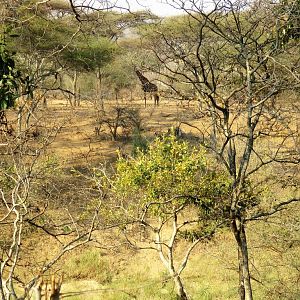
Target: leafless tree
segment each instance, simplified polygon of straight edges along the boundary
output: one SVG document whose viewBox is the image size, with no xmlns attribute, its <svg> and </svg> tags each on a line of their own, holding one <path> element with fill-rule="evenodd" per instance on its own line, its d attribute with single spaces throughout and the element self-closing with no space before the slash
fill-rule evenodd
<svg viewBox="0 0 300 300">
<path fill-rule="evenodd" d="M 186 300 L 191 298 L 185 288 L 182 278 L 182 273 L 186 267 L 190 257 L 193 251 L 200 242 L 211 239 L 218 227 L 221 227 L 222 223 L 216 224 L 204 233 L 200 234 L 195 233 L 190 239 L 186 238 L 189 241 L 180 254 L 177 250 L 178 241 L 193 228 L 199 227 L 199 222 L 203 221 L 200 216 L 192 216 L 188 205 L 182 205 L 170 211 L 167 217 L 161 217 L 153 218 L 149 212 L 153 208 L 151 207 L 159 204 L 155 202 L 149 202 L 144 209 L 138 218 L 133 218 L 130 212 L 126 211 L 127 216 L 130 220 L 123 232 L 128 242 L 134 249 L 141 250 L 154 250 L 158 255 L 162 263 L 166 269 L 171 280 L 173 280 L 178 298 L 182 300 Z M 167 206 L 173 199 L 168 200 L 163 203 L 158 203 L 162 206 Z M 195 232 L 202 231 L 198 228 Z M 140 241 L 136 238 L 140 235 Z M 172 227 L 171 231 L 168 230 Z"/>
<path fill-rule="evenodd" d="M 46 132 L 40 142 L 33 140 L 26 135 L 13 137 L 7 136 L 6 141 L 1 146 L 0 184 L 1 182 L 0 197 L 1 252 L 0 257 L 0 295 L 2 300 L 11 299 L 27 299 L 32 289 L 40 277 L 57 263 L 61 257 L 75 248 L 87 243 L 92 239 L 92 234 L 97 226 L 98 205 L 91 213 L 84 222 L 67 209 L 58 212 L 59 216 L 52 215 L 48 213 L 53 195 L 45 191 L 43 200 L 43 194 L 36 195 L 36 190 L 44 186 L 47 191 L 46 174 L 49 170 L 50 165 L 44 164 L 45 154 L 46 149 L 52 142 L 60 128 L 55 128 L 50 131 Z M 30 252 L 28 245 L 28 240 L 34 238 L 30 235 L 34 232 L 40 239 L 51 238 L 58 246 L 50 257 L 43 257 L 44 246 L 35 241 L 35 250 Z M 22 268 L 26 268 L 26 276 L 19 275 Z M 34 254 L 36 247 L 40 247 L 40 255 Z M 31 263 L 26 263 L 31 255 Z M 48 186 L 52 185 L 48 181 Z"/>
<path fill-rule="evenodd" d="M 126 106 L 117 105 L 113 107 L 109 110 L 105 111 L 106 110 L 102 109 L 97 110 L 97 115 L 95 131 L 97 135 L 100 135 L 100 132 L 104 132 L 108 130 L 110 135 L 111 139 L 115 141 L 121 135 L 127 137 L 135 131 L 140 132 L 142 129 L 143 121 L 140 115 L 139 110 L 130 108 Z"/>
</svg>

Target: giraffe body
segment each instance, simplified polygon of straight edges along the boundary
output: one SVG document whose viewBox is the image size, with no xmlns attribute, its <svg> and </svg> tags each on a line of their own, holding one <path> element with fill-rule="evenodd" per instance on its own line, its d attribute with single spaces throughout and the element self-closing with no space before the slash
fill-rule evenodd
<svg viewBox="0 0 300 300">
<path fill-rule="evenodd" d="M 146 108 L 146 94 L 148 93 L 153 97 L 154 101 L 154 105 L 157 106 L 159 105 L 159 101 L 158 88 L 155 84 L 150 82 L 139 70 L 135 70 L 136 73 L 141 83 L 144 94 L 145 106 Z"/>
</svg>

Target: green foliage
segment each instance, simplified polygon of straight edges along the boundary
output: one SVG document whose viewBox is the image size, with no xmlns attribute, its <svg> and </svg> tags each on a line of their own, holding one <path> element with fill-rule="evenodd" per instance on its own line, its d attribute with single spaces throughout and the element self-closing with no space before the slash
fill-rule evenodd
<svg viewBox="0 0 300 300">
<path fill-rule="evenodd" d="M 148 142 L 146 138 L 142 136 L 142 135 L 140 131 L 141 130 L 135 129 L 133 133 L 132 142 L 133 149 L 132 150 L 132 154 L 135 158 L 137 156 L 139 152 L 146 152 L 148 149 Z"/>
<path fill-rule="evenodd" d="M 5 43 L 0 41 L 0 111 L 14 106 L 14 100 L 17 98 L 18 92 L 20 73 L 16 70 L 14 58 L 12 53 L 8 51 Z"/>
<path fill-rule="evenodd" d="M 62 58 L 71 68 L 80 69 L 84 71 L 91 71 L 95 70 L 104 66 L 113 59 L 115 55 L 118 51 L 118 46 L 114 43 L 110 41 L 106 38 L 85 38 L 81 37 L 76 39 L 72 45 L 62 52 Z"/>
<path fill-rule="evenodd" d="M 78 22 L 71 17 L 67 6 L 60 9 L 65 10 L 65 14 L 59 15 L 56 7 L 45 7 L 39 4 L 39 10 L 37 11 L 23 7 L 19 9 L 19 16 L 23 26 L 14 30 L 18 37 L 11 41 L 11 47 L 18 49 L 18 52 L 30 54 L 36 53 L 39 57 L 43 57 L 53 61 L 51 54 L 55 52 L 55 58 L 60 60 L 69 67 L 81 71 L 92 71 L 103 66 L 112 59 L 118 48 L 117 45 L 109 40 L 109 37 L 84 34 L 83 30 L 78 31 Z M 50 13 L 53 8 L 53 14 L 57 14 L 56 18 Z"/>
<path fill-rule="evenodd" d="M 107 66 L 104 71 L 105 71 L 107 78 L 108 83 L 111 87 L 112 85 L 116 91 L 119 91 L 124 88 L 129 88 L 129 89 L 136 84 L 136 76 L 134 72 L 133 71 L 132 62 L 132 58 L 130 54 L 126 53 L 118 53 L 113 61 L 109 64 Z"/>
<path fill-rule="evenodd" d="M 42 56 L 46 56 L 53 51 L 57 51 L 63 49 L 67 43 L 71 41 L 72 36 L 76 33 L 76 27 L 69 17 L 59 18 L 52 18 L 46 15 L 35 14 L 33 10 L 29 10 L 28 7 L 21 7 L 19 10 L 19 20 L 23 25 L 14 29 L 15 38 L 10 40 L 11 47 L 18 50 L 18 52 L 32 54 L 33 52 Z"/>
<path fill-rule="evenodd" d="M 172 134 L 161 139 L 156 139 L 149 147 L 147 151 L 137 151 L 136 157 L 132 159 L 119 158 L 117 165 L 116 184 L 116 192 L 125 197 L 131 195 L 139 195 L 141 203 L 157 202 L 158 204 L 154 206 L 154 212 L 159 213 L 166 212 L 182 205 L 192 204 L 208 212 L 213 207 L 222 207 L 227 196 L 230 185 L 230 181 L 223 172 L 218 171 L 213 167 L 204 150 L 200 149 L 191 148 L 187 142 L 178 141 Z"/>
<path fill-rule="evenodd" d="M 278 4 L 278 9 L 283 16 L 283 22 L 282 21 L 280 22 L 284 24 L 280 24 L 279 31 L 279 36 L 283 45 L 287 43 L 291 40 L 299 40 L 300 36 L 300 1 L 298 0 L 281 0 Z"/>
</svg>

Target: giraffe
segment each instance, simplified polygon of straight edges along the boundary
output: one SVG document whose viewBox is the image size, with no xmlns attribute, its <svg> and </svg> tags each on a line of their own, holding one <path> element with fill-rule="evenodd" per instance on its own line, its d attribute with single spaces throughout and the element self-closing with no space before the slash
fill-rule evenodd
<svg viewBox="0 0 300 300">
<path fill-rule="evenodd" d="M 143 91 L 144 91 L 144 96 L 145 106 L 146 108 L 146 93 L 150 93 L 154 100 L 154 105 L 157 106 L 159 105 L 159 98 L 157 85 L 154 85 L 156 84 L 150 82 L 139 70 L 135 69 L 135 71 L 141 83 Z"/>
</svg>

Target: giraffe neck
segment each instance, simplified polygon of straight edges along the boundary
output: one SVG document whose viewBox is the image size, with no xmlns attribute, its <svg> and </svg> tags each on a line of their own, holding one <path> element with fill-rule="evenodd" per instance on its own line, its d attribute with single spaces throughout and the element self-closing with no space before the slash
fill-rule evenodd
<svg viewBox="0 0 300 300">
<path fill-rule="evenodd" d="M 146 92 L 157 92 L 158 90 L 157 86 L 153 83 L 152 83 L 144 76 L 143 75 L 140 71 L 136 70 L 135 71 L 136 73 L 139 78 L 140 82 L 141 82 L 143 91 Z"/>
<path fill-rule="evenodd" d="M 150 81 L 144 76 L 143 75 L 140 71 L 136 70 L 136 73 L 141 83 L 144 85 L 148 83 L 150 83 Z"/>
</svg>

